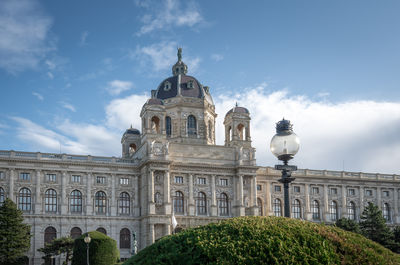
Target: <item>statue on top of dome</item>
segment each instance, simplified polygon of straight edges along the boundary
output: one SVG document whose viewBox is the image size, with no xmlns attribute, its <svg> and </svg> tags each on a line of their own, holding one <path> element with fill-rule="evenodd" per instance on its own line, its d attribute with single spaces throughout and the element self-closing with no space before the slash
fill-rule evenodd
<svg viewBox="0 0 400 265">
<path fill-rule="evenodd" d="M 182 48 L 178 48 L 177 57 L 178 57 L 178 61 L 181 61 L 182 59 Z"/>
</svg>

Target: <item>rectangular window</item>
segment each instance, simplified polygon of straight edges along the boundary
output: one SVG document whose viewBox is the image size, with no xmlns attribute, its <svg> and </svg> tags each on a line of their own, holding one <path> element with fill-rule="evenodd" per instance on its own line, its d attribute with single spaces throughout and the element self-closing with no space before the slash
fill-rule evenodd
<svg viewBox="0 0 400 265">
<path fill-rule="evenodd" d="M 293 189 L 295 193 L 300 193 L 300 186 L 294 186 Z"/>
<path fill-rule="evenodd" d="M 277 192 L 281 192 L 281 186 L 276 185 L 275 187 L 274 185 L 274 191 Z"/>
<path fill-rule="evenodd" d="M 46 181 L 51 182 L 56 182 L 56 174 L 46 174 Z"/>
<path fill-rule="evenodd" d="M 183 177 L 181 176 L 175 176 L 175 183 L 182 184 L 183 184 Z"/>
<path fill-rule="evenodd" d="M 373 191 L 371 190 L 366 190 L 366 196 L 373 196 Z"/>
<path fill-rule="evenodd" d="M 317 187 L 312 187 L 311 192 L 313 194 L 319 194 L 319 188 Z"/>
<path fill-rule="evenodd" d="M 20 173 L 20 180 L 30 180 L 30 173 Z"/>
<path fill-rule="evenodd" d="M 129 179 L 127 178 L 120 178 L 120 185 L 128 185 L 129 183 Z"/>
<path fill-rule="evenodd" d="M 355 189 L 348 189 L 348 196 L 354 196 L 355 194 Z"/>
<path fill-rule="evenodd" d="M 81 181 L 81 176 L 79 175 L 72 175 L 72 182 L 76 183 L 80 183 Z"/>
<path fill-rule="evenodd" d="M 103 176 L 97 176 L 96 179 L 96 183 L 99 184 L 105 184 L 106 182 L 106 178 Z"/>
<path fill-rule="evenodd" d="M 228 186 L 228 179 L 220 179 L 219 182 L 220 185 L 223 186 Z"/>
<path fill-rule="evenodd" d="M 261 191 L 262 190 L 262 186 L 261 185 L 257 185 L 257 191 Z"/>
<path fill-rule="evenodd" d="M 389 191 L 385 191 L 387 190 L 383 191 L 383 196 L 385 197 L 389 197 Z"/>
<path fill-rule="evenodd" d="M 330 195 L 337 195 L 337 188 L 330 188 Z"/>
<path fill-rule="evenodd" d="M 198 178 L 197 179 L 197 184 L 204 185 L 206 184 L 206 178 L 200 177 Z"/>
<path fill-rule="evenodd" d="M 4 179 L 4 172 L 2 171 L 0 171 L 0 179 Z"/>
</svg>

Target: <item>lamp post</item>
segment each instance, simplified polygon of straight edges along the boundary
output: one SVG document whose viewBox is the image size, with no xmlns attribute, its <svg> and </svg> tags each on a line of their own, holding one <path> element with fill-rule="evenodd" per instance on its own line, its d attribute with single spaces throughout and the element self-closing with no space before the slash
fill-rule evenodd
<svg viewBox="0 0 400 265">
<path fill-rule="evenodd" d="M 89 233 L 87 233 L 84 239 L 84 241 L 87 245 L 87 265 L 89 265 L 89 245 L 91 241 L 91 239 Z"/>
<path fill-rule="evenodd" d="M 291 177 L 291 172 L 297 170 L 297 166 L 292 166 L 288 165 L 288 161 L 293 158 L 296 153 L 298 152 L 300 143 L 298 136 L 293 132 L 293 125 L 289 122 L 291 121 L 283 119 L 276 124 L 276 133 L 271 140 L 270 147 L 271 151 L 279 160 L 283 161 L 283 165 L 275 165 L 275 170 L 282 170 L 282 178 L 278 181 L 284 184 L 284 217 L 290 217 L 289 187 L 290 183 L 296 179 Z"/>
</svg>

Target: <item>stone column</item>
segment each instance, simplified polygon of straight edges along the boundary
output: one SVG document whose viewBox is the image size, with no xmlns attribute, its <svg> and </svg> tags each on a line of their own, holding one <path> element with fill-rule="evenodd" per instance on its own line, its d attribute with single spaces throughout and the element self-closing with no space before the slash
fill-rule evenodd
<svg viewBox="0 0 400 265">
<path fill-rule="evenodd" d="M 364 191 L 361 191 L 360 189 L 359 197 L 360 201 L 359 200 L 359 205 L 358 209 L 356 206 L 356 220 L 359 220 L 360 216 L 364 209 Z"/>
<path fill-rule="evenodd" d="M 15 174 L 15 170 L 13 169 L 10 170 L 9 188 L 9 193 L 8 197 L 15 202 L 17 202 L 16 198 L 15 200 L 14 197 L 14 188 Z"/>
<path fill-rule="evenodd" d="M 382 210 L 381 193 L 382 195 L 381 187 L 377 187 L 377 204 L 379 208 L 380 209 Z"/>
<path fill-rule="evenodd" d="M 211 216 L 217 216 L 217 205 L 216 194 L 215 179 L 215 175 L 212 175 L 211 178 Z"/>
<path fill-rule="evenodd" d="M 170 185 L 170 174 L 168 170 L 166 170 L 164 176 L 164 200 L 163 198 L 164 204 L 164 208 L 165 214 L 169 215 L 169 214 L 173 213 L 171 211 L 171 204 Z M 169 232 L 168 233 L 169 235 Z"/>
<path fill-rule="evenodd" d="M 154 193 L 154 170 L 150 170 L 148 178 L 148 214 L 155 214 L 155 210 Z M 154 230 L 154 227 L 153 228 Z"/>
<path fill-rule="evenodd" d="M 344 218 L 342 217 L 348 218 L 348 214 L 346 210 L 347 205 L 346 194 L 346 188 L 343 184 L 342 187 L 341 193 L 342 203 L 342 209 L 340 218 L 341 217 Z M 362 193 L 362 189 L 360 186 L 360 191 L 359 189 L 360 194 Z"/>
<path fill-rule="evenodd" d="M 67 214 L 68 204 L 68 200 L 67 196 L 66 191 L 67 175 L 65 171 L 64 170 L 61 174 L 61 208 L 60 210 L 62 215 L 63 215 Z"/>
<path fill-rule="evenodd" d="M 35 199 L 34 212 L 37 214 L 41 213 L 42 209 L 41 192 L 40 188 L 41 184 L 41 175 L 42 175 L 40 170 L 36 170 L 36 180 L 35 195 L 36 201 Z"/>
<path fill-rule="evenodd" d="M 393 219 L 394 223 L 398 223 L 398 214 L 399 216 L 398 207 L 398 200 L 399 200 L 398 196 L 398 192 L 397 188 L 394 188 L 393 192 L 394 208 L 394 214 Z"/>
<path fill-rule="evenodd" d="M 326 222 L 330 221 L 329 215 L 329 211 L 328 192 L 328 185 L 324 184 L 323 187 L 323 197 L 324 203 L 323 220 Z"/>
<path fill-rule="evenodd" d="M 251 215 L 257 216 L 258 215 L 257 198 L 257 191 L 256 187 L 257 185 L 256 176 L 252 176 L 251 180 L 250 195 Z"/>
<path fill-rule="evenodd" d="M 155 235 L 154 224 L 149 224 L 149 236 L 148 241 L 149 239 L 149 245 L 153 244 L 155 241 Z"/>
<path fill-rule="evenodd" d="M 271 200 L 272 196 L 271 191 L 271 184 L 268 180 L 268 182 L 266 182 L 266 199 L 265 203 L 266 207 L 265 206 L 266 211 L 265 215 L 268 216 L 270 216 L 272 212 L 272 205 Z"/>
<path fill-rule="evenodd" d="M 311 220 L 312 218 L 312 214 L 310 210 L 310 193 L 309 189 L 310 185 L 309 184 L 305 184 L 305 189 L 304 191 L 305 195 L 305 208 L 304 206 L 305 212 L 305 216 L 306 220 Z"/>
<path fill-rule="evenodd" d="M 116 194 L 115 190 L 116 186 L 116 176 L 117 175 L 113 174 L 111 176 L 111 193 L 110 212 L 111 216 L 116 216 L 117 212 L 116 198 Z"/>
<path fill-rule="evenodd" d="M 188 214 L 192 216 L 195 214 L 194 196 L 193 195 L 193 174 L 189 174 L 189 190 L 188 207 Z"/>
<path fill-rule="evenodd" d="M 141 212 L 140 214 L 139 194 L 139 176 L 135 175 L 133 178 L 134 191 L 133 200 L 134 209 L 133 210 L 133 215 L 136 216 L 140 216 Z"/>
<path fill-rule="evenodd" d="M 243 203 L 243 175 L 239 175 L 239 190 L 238 199 L 239 211 L 238 216 L 245 216 L 245 209 Z"/>
<path fill-rule="evenodd" d="M 93 215 L 93 207 L 91 195 L 91 189 L 93 178 L 93 177 L 92 173 L 88 173 L 87 176 L 87 189 L 86 194 L 87 192 L 86 201 L 86 214 L 89 215 Z"/>
</svg>

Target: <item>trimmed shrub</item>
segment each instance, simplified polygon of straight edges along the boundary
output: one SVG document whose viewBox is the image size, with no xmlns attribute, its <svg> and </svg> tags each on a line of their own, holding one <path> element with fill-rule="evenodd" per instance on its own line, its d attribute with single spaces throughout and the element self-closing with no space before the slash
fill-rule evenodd
<svg viewBox="0 0 400 265">
<path fill-rule="evenodd" d="M 116 241 L 100 232 L 96 231 L 90 231 L 89 234 L 91 238 L 91 241 L 89 245 L 89 260 L 91 265 L 113 265 L 119 261 L 119 253 Z M 87 256 L 87 245 L 84 241 L 86 234 L 84 234 L 75 240 L 72 261 L 72 265 L 79 265 L 86 264 Z"/>
<path fill-rule="evenodd" d="M 394 253 L 380 245 L 356 233 L 348 232 L 333 226 L 328 226 L 305 221 L 280 217 L 238 217 L 196 228 L 186 230 L 178 234 L 167 236 L 144 249 L 124 263 L 124 265 L 153 264 L 286 264 L 400 264 L 400 255 Z"/>
</svg>

